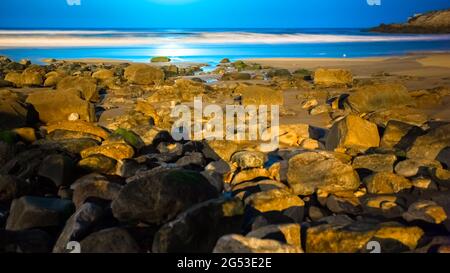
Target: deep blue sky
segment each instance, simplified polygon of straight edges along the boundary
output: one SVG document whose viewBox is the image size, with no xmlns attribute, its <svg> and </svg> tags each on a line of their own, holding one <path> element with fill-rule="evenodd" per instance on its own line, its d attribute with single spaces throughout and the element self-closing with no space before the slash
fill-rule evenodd
<svg viewBox="0 0 450 273">
<path fill-rule="evenodd" d="M 0 0 L 0 28 L 211 28 L 215 27 L 230 28 L 250 28 L 327 27 L 363 27 L 374 26 L 380 23 L 402 22 L 409 16 L 413 14 L 437 9 L 450 8 L 450 0 L 381 0 L 381 6 L 369 6 L 366 0 L 81 0 L 81 6 L 67 6 L 67 0 Z"/>
</svg>

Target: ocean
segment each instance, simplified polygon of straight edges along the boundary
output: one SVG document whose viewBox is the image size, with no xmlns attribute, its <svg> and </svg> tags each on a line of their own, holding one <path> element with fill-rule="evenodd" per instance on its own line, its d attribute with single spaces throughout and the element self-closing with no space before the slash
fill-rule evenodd
<svg viewBox="0 0 450 273">
<path fill-rule="evenodd" d="M 111 59 L 141 62 L 148 62 L 152 56 L 168 56 L 175 62 L 199 62 L 216 65 L 224 56 L 233 60 L 255 58 L 298 57 L 309 58 L 346 58 L 402 55 L 410 52 L 431 51 L 450 51 L 450 34 L 434 35 L 386 34 L 370 33 L 363 29 L 164 29 L 78 30 L 19 30 L 5 29 L 0 31 L 0 55 L 5 55 L 15 60 L 26 58 L 36 63 L 41 63 L 44 58 L 66 59 L 97 58 Z"/>
</svg>

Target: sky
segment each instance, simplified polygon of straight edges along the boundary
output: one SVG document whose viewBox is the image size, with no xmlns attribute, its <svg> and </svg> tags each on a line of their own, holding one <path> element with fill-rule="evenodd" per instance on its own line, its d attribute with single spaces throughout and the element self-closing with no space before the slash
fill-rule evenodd
<svg viewBox="0 0 450 273">
<path fill-rule="evenodd" d="M 450 8 L 450 0 L 0 0 L 0 28 L 20 29 L 25 28 L 61 28 L 82 29 L 111 28 L 321 28 L 370 27 L 384 23 L 403 22 L 411 15 L 437 9 Z M 381 5 L 368 5 L 368 1 L 381 1 Z M 72 2 L 80 1 L 80 5 L 68 5 Z"/>
</svg>

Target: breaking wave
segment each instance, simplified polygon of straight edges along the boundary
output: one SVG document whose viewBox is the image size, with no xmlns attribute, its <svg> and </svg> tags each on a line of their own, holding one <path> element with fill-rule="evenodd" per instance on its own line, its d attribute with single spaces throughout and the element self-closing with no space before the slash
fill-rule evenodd
<svg viewBox="0 0 450 273">
<path fill-rule="evenodd" d="M 5 48 L 37 48 L 42 47 L 46 48 L 67 47 L 127 47 L 168 44 L 286 44 L 343 43 L 374 42 L 385 42 L 426 41 L 450 41 L 450 35 L 446 34 L 442 35 L 395 35 L 363 33 L 359 34 L 338 34 L 294 33 L 267 33 L 245 32 L 157 32 L 135 31 L 78 31 L 72 30 L 68 31 L 64 30 L 55 31 L 37 30 L 0 30 L 0 47 Z"/>
</svg>

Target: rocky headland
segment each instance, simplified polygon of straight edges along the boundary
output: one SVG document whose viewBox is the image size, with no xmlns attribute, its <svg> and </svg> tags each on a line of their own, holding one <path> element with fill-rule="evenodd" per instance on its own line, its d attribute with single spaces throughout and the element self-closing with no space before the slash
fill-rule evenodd
<svg viewBox="0 0 450 273">
<path fill-rule="evenodd" d="M 373 32 L 396 33 L 402 33 L 425 34 L 439 34 L 450 33 L 450 9 L 444 10 L 434 11 L 416 15 L 409 19 L 406 23 L 386 24 L 382 24 L 379 26 L 369 30 Z"/>
</svg>

